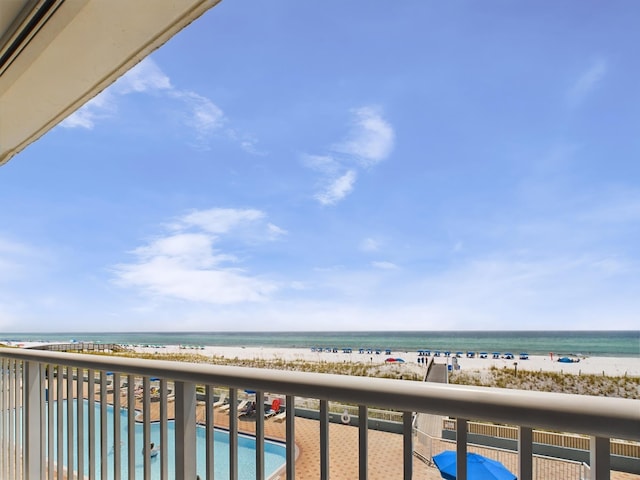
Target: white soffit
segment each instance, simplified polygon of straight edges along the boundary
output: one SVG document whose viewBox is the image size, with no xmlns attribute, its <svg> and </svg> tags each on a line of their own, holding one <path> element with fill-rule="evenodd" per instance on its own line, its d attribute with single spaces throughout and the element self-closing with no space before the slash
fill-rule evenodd
<svg viewBox="0 0 640 480">
<path fill-rule="evenodd" d="M 0 167 L 21 150 L 37 139 L 112 83 L 119 77 L 187 25 L 221 0 L 0 0 Z"/>
</svg>

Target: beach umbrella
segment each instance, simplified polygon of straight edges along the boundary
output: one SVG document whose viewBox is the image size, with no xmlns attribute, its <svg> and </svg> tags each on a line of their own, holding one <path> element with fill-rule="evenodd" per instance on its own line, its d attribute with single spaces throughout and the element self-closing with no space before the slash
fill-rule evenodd
<svg viewBox="0 0 640 480">
<path fill-rule="evenodd" d="M 467 478 L 477 480 L 517 480 L 517 477 L 506 468 L 502 463 L 475 453 L 467 453 Z M 456 480 L 456 452 L 448 450 L 432 457 L 432 459 L 438 469 L 443 479 L 450 480 Z"/>
</svg>

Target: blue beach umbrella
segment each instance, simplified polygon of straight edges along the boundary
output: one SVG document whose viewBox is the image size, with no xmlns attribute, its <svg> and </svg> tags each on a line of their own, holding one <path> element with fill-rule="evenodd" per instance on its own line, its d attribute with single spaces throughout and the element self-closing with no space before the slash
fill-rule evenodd
<svg viewBox="0 0 640 480">
<path fill-rule="evenodd" d="M 467 478 L 477 480 L 517 480 L 517 477 L 506 468 L 502 463 L 475 453 L 467 453 Z M 438 468 L 443 479 L 450 480 L 456 480 L 456 451 L 447 450 L 437 455 L 433 456 L 432 460 Z"/>
</svg>

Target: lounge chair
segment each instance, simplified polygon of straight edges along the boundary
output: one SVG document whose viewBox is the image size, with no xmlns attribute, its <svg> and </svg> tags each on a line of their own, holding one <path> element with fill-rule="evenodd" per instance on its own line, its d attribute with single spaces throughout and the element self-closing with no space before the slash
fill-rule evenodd
<svg viewBox="0 0 640 480">
<path fill-rule="evenodd" d="M 242 411 L 246 406 L 248 402 L 248 400 L 242 400 L 237 406 L 236 412 L 237 411 Z M 220 411 L 229 411 L 231 406 L 231 405 L 227 403 L 221 407 L 220 406 Z"/>
<path fill-rule="evenodd" d="M 281 399 L 277 398 L 276 397 L 273 401 L 270 409 L 265 411 L 264 416 L 265 418 L 269 418 L 279 413 L 281 403 Z"/>
<path fill-rule="evenodd" d="M 273 421 L 279 423 L 285 420 L 286 418 L 286 411 L 282 411 L 284 412 L 279 413 L 273 417 Z"/>
<path fill-rule="evenodd" d="M 225 405 L 226 399 L 226 392 L 222 392 L 218 400 L 213 402 L 213 407 L 216 408 Z"/>
</svg>

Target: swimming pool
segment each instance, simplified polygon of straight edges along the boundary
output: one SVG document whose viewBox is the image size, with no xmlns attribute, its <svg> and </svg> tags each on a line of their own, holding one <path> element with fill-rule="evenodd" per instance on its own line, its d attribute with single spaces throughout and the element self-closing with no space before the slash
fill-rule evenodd
<svg viewBox="0 0 640 480">
<path fill-rule="evenodd" d="M 238 479 L 256 479 L 255 464 L 255 437 L 238 435 Z M 215 467 L 214 471 L 216 479 L 229 479 L 229 436 L 227 431 L 216 429 L 214 433 L 214 451 Z M 285 464 L 286 448 L 277 442 L 265 441 L 264 450 L 265 477 L 268 478 Z M 120 409 L 121 420 L 120 446 L 122 458 L 121 478 L 128 478 L 127 452 L 128 448 L 127 428 L 128 424 L 128 410 Z M 107 404 L 107 436 L 108 454 L 107 459 L 108 473 L 107 478 L 113 478 L 114 434 L 113 428 L 114 410 L 113 406 Z M 205 428 L 199 425 L 196 430 L 197 472 L 201 478 L 205 479 L 206 451 Z M 135 446 L 133 450 L 136 455 L 136 478 L 143 478 L 143 426 L 140 422 L 135 424 Z M 175 421 L 169 421 L 167 425 L 168 435 L 167 451 L 168 455 L 169 478 L 174 479 L 174 469 Z M 97 478 L 100 478 L 101 465 L 100 450 L 100 404 L 95 402 L 96 470 Z M 84 424 L 85 442 L 84 455 L 85 475 L 89 475 L 88 460 L 88 401 L 84 399 Z M 67 401 L 63 400 L 62 432 L 64 436 L 62 441 L 64 464 L 67 465 Z M 160 478 L 160 455 L 151 458 L 151 479 Z M 160 445 L 160 424 L 156 422 L 151 424 L 151 442 Z M 57 402 L 54 402 L 54 432 L 58 432 Z M 77 443 L 74 439 L 74 449 L 73 454 L 74 464 L 77 468 Z M 73 409 L 74 421 L 77 417 L 77 401 L 73 399 Z M 57 443 L 54 439 L 54 462 L 57 457 Z"/>
</svg>

